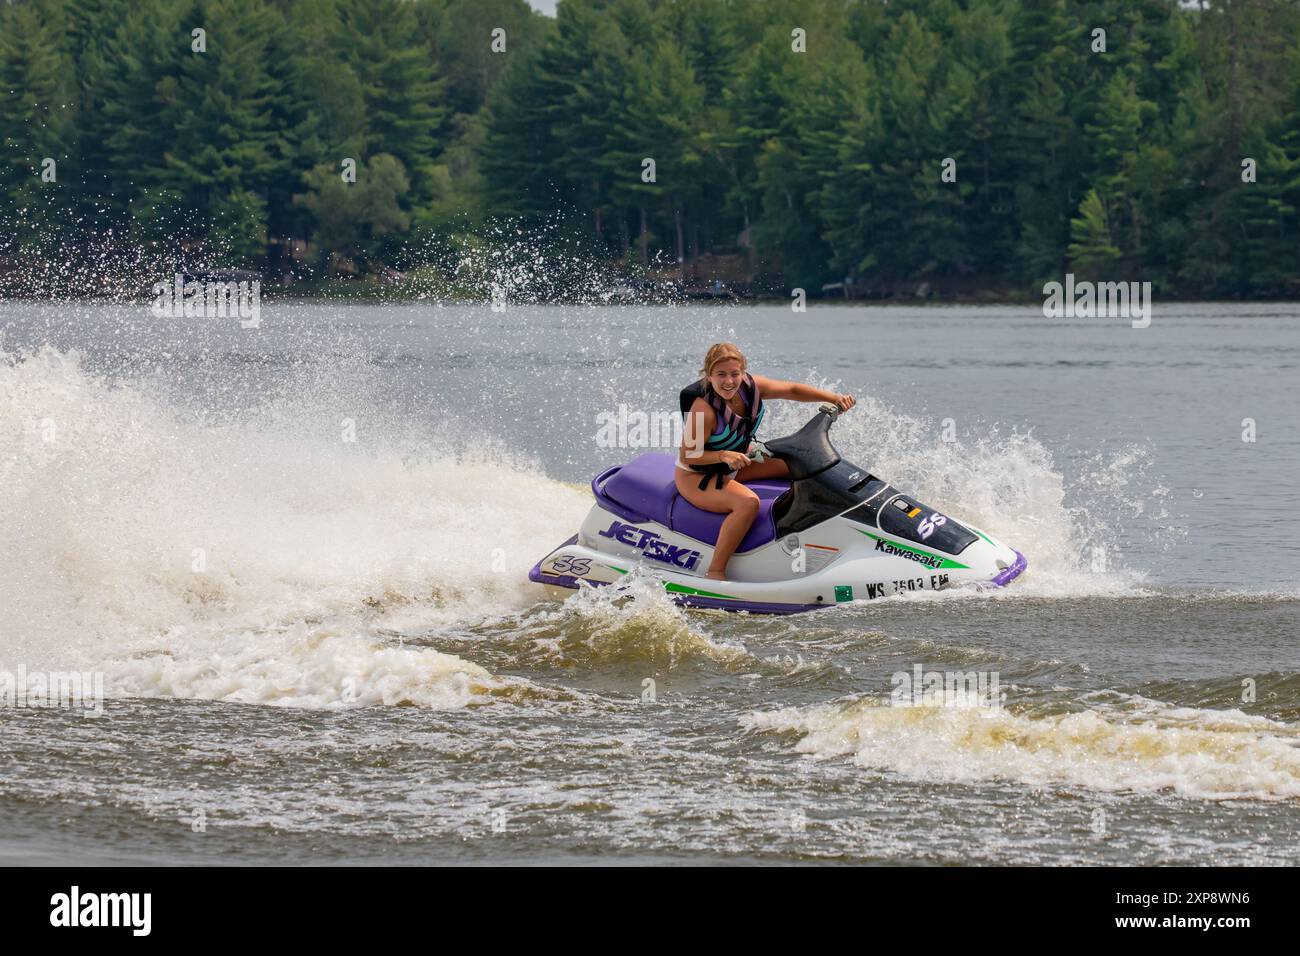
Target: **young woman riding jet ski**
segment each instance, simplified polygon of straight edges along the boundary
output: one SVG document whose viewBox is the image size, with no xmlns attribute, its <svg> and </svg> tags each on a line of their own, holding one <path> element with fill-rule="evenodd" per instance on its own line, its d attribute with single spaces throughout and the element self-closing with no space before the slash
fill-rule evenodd
<svg viewBox="0 0 1300 956">
<path fill-rule="evenodd" d="M 724 581 L 727 563 L 759 513 L 760 499 L 745 482 L 790 476 L 787 464 L 779 458 L 756 462 L 747 457 L 764 413 L 764 398 L 833 403 L 841 412 L 855 406 L 855 397 L 796 383 L 748 374 L 746 358 L 735 344 L 723 342 L 709 347 L 698 381 L 682 391 L 681 406 L 685 419 L 682 444 L 677 463 L 676 486 L 680 495 L 701 510 L 726 514 L 706 577 Z"/>
</svg>

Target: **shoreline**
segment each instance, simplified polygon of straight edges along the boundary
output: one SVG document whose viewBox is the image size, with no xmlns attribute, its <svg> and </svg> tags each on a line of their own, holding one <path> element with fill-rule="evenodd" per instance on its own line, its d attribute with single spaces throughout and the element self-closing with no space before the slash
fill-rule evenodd
<svg viewBox="0 0 1300 956">
<path fill-rule="evenodd" d="M 262 301 L 270 303 L 299 302 L 304 304 L 373 305 L 492 305 L 491 298 L 480 296 L 391 295 L 338 293 L 334 290 L 311 293 L 298 292 L 283 294 L 273 288 L 261 292 Z M 764 296 L 729 299 L 678 298 L 669 300 L 583 299 L 506 299 L 509 306 L 582 306 L 602 308 L 689 307 L 745 307 L 790 306 L 789 298 Z M 937 297 L 923 299 L 911 298 L 831 299 L 807 298 L 807 306 L 842 308 L 927 308 L 989 306 L 1042 306 L 1042 299 L 1034 297 L 1015 298 Z M 82 303 L 147 306 L 151 300 L 143 297 L 133 298 L 84 295 L 61 296 L 0 296 L 0 307 L 10 303 L 24 305 Z M 1300 304 L 1300 298 L 1251 298 L 1233 299 L 1190 297 L 1161 297 L 1157 300 L 1164 304 L 1192 304 L 1259 305 Z"/>
</svg>

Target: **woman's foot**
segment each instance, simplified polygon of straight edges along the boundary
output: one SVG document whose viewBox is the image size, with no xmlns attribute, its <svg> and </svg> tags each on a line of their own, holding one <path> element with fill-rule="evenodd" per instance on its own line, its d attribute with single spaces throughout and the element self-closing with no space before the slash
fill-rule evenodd
<svg viewBox="0 0 1300 956">
<path fill-rule="evenodd" d="M 727 580 L 723 571 L 710 570 L 706 572 L 706 578 L 710 579 L 723 581 Z"/>
</svg>

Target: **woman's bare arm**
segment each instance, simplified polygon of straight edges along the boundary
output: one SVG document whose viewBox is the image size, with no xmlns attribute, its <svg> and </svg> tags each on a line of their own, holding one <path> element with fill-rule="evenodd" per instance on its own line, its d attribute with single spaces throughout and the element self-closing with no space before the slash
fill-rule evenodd
<svg viewBox="0 0 1300 956">
<path fill-rule="evenodd" d="M 760 392 L 765 398 L 784 399 L 806 402 L 822 401 L 834 404 L 842 410 L 846 410 L 856 403 L 853 396 L 840 394 L 801 383 L 772 379 L 755 375 L 754 380 Z"/>
</svg>

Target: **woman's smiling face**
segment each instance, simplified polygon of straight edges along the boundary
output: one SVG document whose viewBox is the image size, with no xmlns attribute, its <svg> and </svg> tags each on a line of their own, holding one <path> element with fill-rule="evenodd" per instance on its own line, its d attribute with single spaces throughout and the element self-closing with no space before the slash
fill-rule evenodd
<svg viewBox="0 0 1300 956">
<path fill-rule="evenodd" d="M 725 400 L 729 400 L 737 394 L 744 377 L 744 372 L 741 362 L 735 359 L 727 359 L 716 364 L 709 376 L 709 382 L 714 391 Z"/>
</svg>

